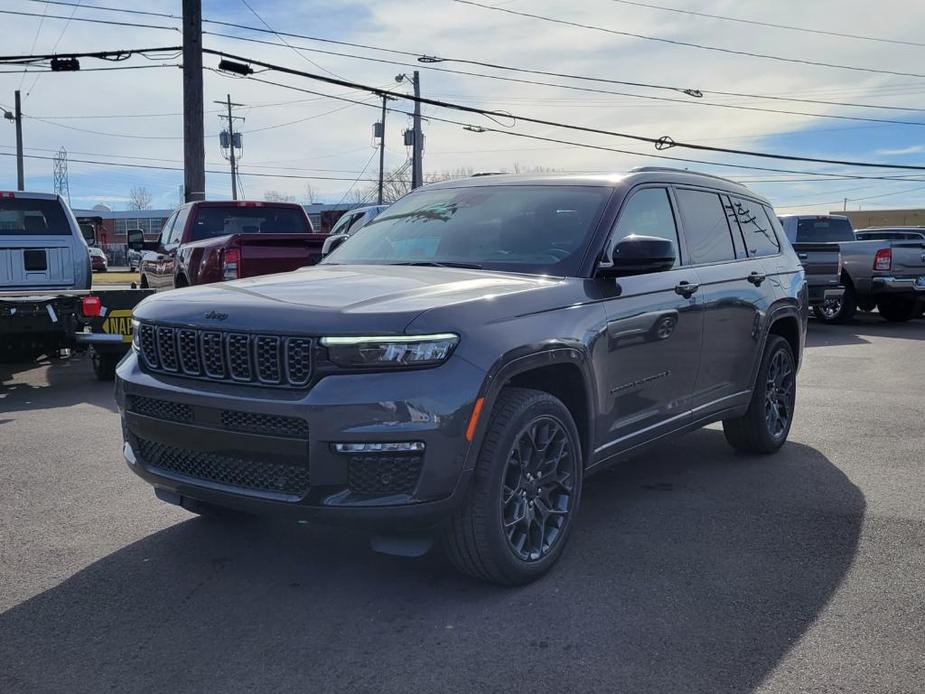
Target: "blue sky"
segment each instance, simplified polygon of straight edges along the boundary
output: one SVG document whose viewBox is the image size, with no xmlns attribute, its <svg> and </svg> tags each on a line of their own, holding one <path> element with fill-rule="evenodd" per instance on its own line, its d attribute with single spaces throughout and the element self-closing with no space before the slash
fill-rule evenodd
<svg viewBox="0 0 925 694">
<path fill-rule="evenodd" d="M 506 15 L 445 0 L 399 0 L 291 3 L 247 0 L 265 22 L 277 30 L 423 53 L 625 80 L 718 90 L 922 109 L 925 79 L 798 65 L 673 46 Z M 408 65 L 393 65 L 207 35 L 205 45 L 311 72 L 327 71 L 361 83 L 409 90 L 394 83 L 394 74 L 419 67 L 427 96 L 575 124 L 724 147 L 819 157 L 918 165 L 925 162 L 925 128 L 668 103 L 623 96 L 595 94 L 430 71 L 410 58 L 290 38 L 291 45 L 395 60 Z M 33 75 L 0 74 L 0 106 L 11 108 L 14 89 L 24 90 L 25 144 L 31 157 L 52 157 L 61 146 L 68 150 L 71 200 L 76 207 L 102 202 L 123 210 L 132 185 L 148 187 L 158 208 L 177 203 L 182 171 L 96 165 L 89 160 L 171 169 L 182 166 L 181 70 L 164 65 L 144 70 Z M 228 94 L 243 105 L 245 149 L 241 165 L 244 193 L 257 199 L 274 190 L 306 199 L 309 185 L 315 200 L 335 202 L 366 191 L 377 172 L 370 127 L 377 118 L 376 100 L 363 93 L 271 73 L 258 75 L 283 84 L 366 101 L 369 107 L 205 72 L 205 123 L 209 198 L 230 197 L 230 183 L 218 145 L 219 107 L 212 103 Z M 500 6 L 682 41 L 912 73 L 922 62 L 925 49 L 743 25 L 596 0 L 567 5 L 551 0 L 512 0 Z M 662 164 L 650 145 L 516 122 L 512 131 L 632 150 L 638 157 L 538 142 L 496 133 L 474 133 L 432 120 L 426 123 L 426 172 L 544 167 L 565 171 L 620 171 L 639 164 Z M 800 175 L 767 173 L 725 167 L 689 166 L 744 179 L 782 208 L 811 212 L 839 209 L 846 196 L 850 209 L 925 206 L 925 181 L 799 180 L 820 172 L 877 175 L 877 171 L 673 150 L 674 156 L 808 172 Z M 914 41 L 925 20 L 925 5 L 889 0 L 876 4 L 851 1 L 744 3 L 727 0 L 679 0 L 673 4 L 698 11 Z M 5 54 L 109 49 L 177 44 L 177 32 L 0 14 Z M 707 95 L 702 101 L 925 123 L 925 112 L 867 109 Z M 204 3 L 205 17 L 261 28 L 261 21 L 239 0 Z M 0 121 L 0 189 L 15 188 L 14 128 Z M 408 156 L 399 132 L 409 125 L 405 115 L 392 114 L 387 123 L 387 168 L 399 167 Z M 28 189 L 49 190 L 52 185 L 52 161 L 30 157 L 26 163 Z M 77 8 L 73 16 L 173 26 L 176 21 Z M 206 30 L 279 44 L 276 35 L 207 25 Z M 44 2 L 0 0 L 0 10 L 44 13 Z M 179 15 L 180 1 L 149 0 L 144 9 Z M 493 127 L 487 119 L 425 108 L 425 113 Z M 614 86 L 615 91 L 655 96 L 678 93 Z M 47 5 L 47 15 L 70 15 L 73 8 Z M 503 75 L 484 68 L 444 63 L 445 67 Z M 107 7 L 127 7 L 112 0 L 96 0 Z M 141 57 L 125 64 L 155 66 Z M 101 65 L 84 59 L 83 68 Z"/>
</svg>

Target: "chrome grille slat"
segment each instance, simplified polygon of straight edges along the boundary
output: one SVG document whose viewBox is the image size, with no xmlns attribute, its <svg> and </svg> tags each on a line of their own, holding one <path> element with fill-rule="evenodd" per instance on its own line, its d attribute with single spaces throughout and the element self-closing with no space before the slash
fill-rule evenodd
<svg viewBox="0 0 925 694">
<path fill-rule="evenodd" d="M 312 376 L 312 351 L 314 343 L 311 338 L 298 336 L 284 336 L 163 326 L 142 322 L 139 328 L 141 363 L 147 370 L 186 377 L 243 384 L 283 387 L 305 387 L 310 383 Z"/>
</svg>

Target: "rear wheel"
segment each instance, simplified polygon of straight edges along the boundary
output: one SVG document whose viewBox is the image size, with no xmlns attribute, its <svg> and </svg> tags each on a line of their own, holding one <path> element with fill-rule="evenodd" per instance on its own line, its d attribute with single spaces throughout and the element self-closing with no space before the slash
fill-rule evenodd
<svg viewBox="0 0 925 694">
<path fill-rule="evenodd" d="M 792 349 L 785 339 L 777 335 L 771 335 L 768 340 L 749 407 L 745 415 L 739 418 L 723 420 L 724 433 L 728 443 L 735 449 L 748 453 L 768 454 L 776 452 L 786 440 L 792 423 L 796 391 L 795 387 L 796 367 Z"/>
<path fill-rule="evenodd" d="M 917 303 L 914 299 L 903 297 L 883 297 L 877 301 L 877 307 L 880 314 L 884 319 L 890 322 L 904 322 L 916 317 L 917 311 Z"/>
<path fill-rule="evenodd" d="M 583 461 L 577 429 L 569 411 L 558 399 L 545 392 L 522 388 L 506 388 L 498 398 L 479 455 L 472 484 L 465 504 L 450 520 L 444 536 L 444 545 L 451 562 L 463 572 L 491 582 L 509 585 L 525 584 L 543 575 L 559 559 L 571 532 L 578 509 L 581 489 Z"/>
<path fill-rule="evenodd" d="M 857 304 L 855 294 L 850 285 L 845 287 L 843 295 L 839 298 L 826 300 L 821 304 L 813 307 L 813 312 L 816 318 L 822 322 L 838 324 L 845 323 L 851 320 L 855 314 L 857 309 Z"/>
</svg>

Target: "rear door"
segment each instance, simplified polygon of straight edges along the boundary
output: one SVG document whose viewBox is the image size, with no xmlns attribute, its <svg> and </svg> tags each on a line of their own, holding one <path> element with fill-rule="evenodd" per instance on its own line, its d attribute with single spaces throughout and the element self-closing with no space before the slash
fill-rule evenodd
<svg viewBox="0 0 925 694">
<path fill-rule="evenodd" d="M 62 203 L 54 197 L 43 198 L 23 197 L 4 193 L 0 198 L 0 289 L 25 290 L 36 288 L 56 288 L 65 289 L 73 287 L 78 279 L 75 274 L 80 264 L 76 253 L 87 254 L 87 249 L 83 239 L 75 234 Z"/>
<path fill-rule="evenodd" d="M 674 242 L 679 257 L 672 269 L 658 273 L 618 278 L 619 294 L 605 301 L 607 317 L 607 340 L 605 357 L 599 362 L 603 371 L 601 380 L 606 388 L 599 427 L 598 456 L 606 457 L 686 423 L 690 417 L 690 401 L 700 359 L 702 324 L 696 271 L 682 264 L 685 259 L 678 239 L 676 219 L 667 186 L 650 186 L 635 189 L 623 204 L 611 237 L 611 245 L 632 234 L 665 238 Z"/>
<path fill-rule="evenodd" d="M 773 302 L 775 295 L 773 283 L 767 280 L 773 270 L 765 260 L 761 246 L 776 237 L 761 206 L 743 198 L 729 196 L 707 189 L 676 187 L 675 191 L 690 263 L 697 271 L 704 317 L 702 354 L 692 400 L 695 417 L 736 405 L 747 399 L 752 383 L 752 371 L 759 343 L 761 315 Z M 779 240 L 773 247 L 777 255 L 780 251 Z"/>
</svg>

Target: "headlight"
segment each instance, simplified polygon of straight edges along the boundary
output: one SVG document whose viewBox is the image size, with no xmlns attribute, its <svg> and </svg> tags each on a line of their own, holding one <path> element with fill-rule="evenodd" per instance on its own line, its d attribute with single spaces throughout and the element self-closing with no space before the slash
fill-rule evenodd
<svg viewBox="0 0 925 694">
<path fill-rule="evenodd" d="M 327 348 L 329 360 L 342 367 L 411 366 L 425 366 L 440 364 L 449 357 L 459 340 L 459 335 L 449 333 L 427 335 L 340 337 L 321 337 L 321 345 Z"/>
<path fill-rule="evenodd" d="M 132 318 L 132 347 L 136 352 L 140 352 L 141 349 L 140 344 L 140 324 L 138 320 Z"/>
</svg>

